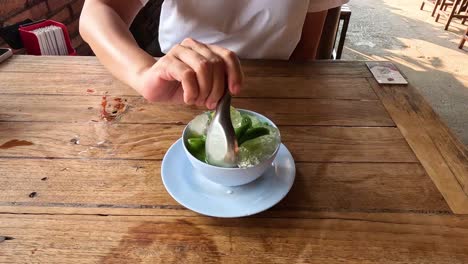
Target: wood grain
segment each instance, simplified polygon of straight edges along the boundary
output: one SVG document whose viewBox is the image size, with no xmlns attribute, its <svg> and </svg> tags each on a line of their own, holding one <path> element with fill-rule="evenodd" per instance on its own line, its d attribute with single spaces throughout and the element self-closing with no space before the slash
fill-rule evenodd
<svg viewBox="0 0 468 264">
<path fill-rule="evenodd" d="M 447 201 L 452 210 L 457 213 L 468 213 L 468 197 L 467 193 L 468 185 L 468 161 L 464 145 L 453 135 L 428 104 L 416 91 L 412 86 L 390 86 L 386 85 L 380 86 L 371 78 L 369 81 L 396 123 L 423 166 L 438 188 Z"/>
<path fill-rule="evenodd" d="M 272 98 L 304 98 L 327 99 L 370 100 L 377 100 L 376 96 L 369 84 L 364 78 L 336 78 L 332 76 L 326 76 L 322 78 L 306 77 L 264 77 L 246 76 L 242 92 L 238 97 L 242 97 L 259 98 L 263 97 Z M 97 77 L 90 78 L 90 75 L 84 73 L 69 75 L 53 72 L 41 75 L 34 73 L 0 72 L 0 81 L 3 85 L 0 94 L 25 94 L 48 95 L 104 95 L 106 92 L 114 96 L 139 96 L 136 91 L 109 75 L 104 75 Z M 38 87 L 37 83 L 42 83 Z"/>
<path fill-rule="evenodd" d="M 337 78 L 362 77 L 370 77 L 372 76 L 365 66 L 364 62 L 338 62 L 334 63 L 324 62 L 311 63 L 306 61 L 302 62 L 276 61 L 272 60 L 243 60 L 242 63 L 243 70 L 246 76 L 264 76 L 268 77 L 275 76 L 283 76 L 287 77 L 296 76 L 333 76 Z M 69 57 L 47 56 L 15 56 L 0 65 L 0 72 L 9 72 L 56 73 L 62 73 L 67 75 L 87 73 L 90 77 L 98 75 L 109 75 L 109 73 L 100 63 L 95 57 Z"/>
<path fill-rule="evenodd" d="M 168 148 L 181 136 L 184 126 L 176 125 L 141 124 L 111 124 L 107 122 L 93 122 L 77 124 L 13 122 L 2 122 L 0 126 L 0 145 L 12 140 L 24 140 L 33 144 L 5 149 L 0 149 L 0 157 L 84 158 L 113 159 L 161 159 Z M 282 140 L 290 150 L 297 162 L 317 161 L 322 162 L 419 162 L 416 158 L 401 135 L 396 128 L 313 127 L 302 127 L 286 126 L 280 128 Z"/>
<path fill-rule="evenodd" d="M 379 101 L 362 101 L 318 99 L 265 99 L 261 98 L 255 99 L 237 98 L 233 100 L 233 105 L 238 108 L 247 109 L 261 113 L 267 116 L 278 125 L 326 125 L 349 126 L 394 126 L 393 122 Z M 2 95 L 3 102 L 0 107 L 0 121 L 26 121 L 67 122 L 87 122 L 93 120 L 99 120 L 102 112 L 102 96 L 51 96 L 29 95 Z M 151 104 L 139 97 L 130 97 L 121 99 L 126 100 L 127 110 L 118 120 L 122 123 L 187 123 L 205 110 L 180 105 L 158 104 Z M 112 101 L 113 97 L 109 96 L 108 101 Z"/>
<path fill-rule="evenodd" d="M 444 199 L 427 175 L 420 164 L 399 163 L 395 164 L 383 163 L 302 163 L 297 165 L 297 173 L 295 182 L 291 191 L 284 201 L 277 206 L 278 209 L 292 210 L 290 208 L 298 209 L 339 211 L 343 210 L 376 212 L 389 211 L 444 211 L 448 213 L 449 209 Z"/>
<path fill-rule="evenodd" d="M 255 98 L 259 97 L 282 98 L 303 98 L 326 99 L 370 100 L 376 100 L 378 99 L 368 83 L 365 83 L 365 78 L 336 78 L 332 76 L 320 78 L 310 77 L 260 77 L 246 76 L 244 86 L 242 92 L 238 97 L 250 97 Z"/>
<path fill-rule="evenodd" d="M 363 101 L 343 100 L 299 99 L 236 99 L 232 101 L 236 107 L 262 113 L 278 125 L 321 125 L 350 126 L 393 126 L 395 125 L 379 101 Z"/>
<path fill-rule="evenodd" d="M 81 74 L 85 73 L 89 75 L 109 75 L 109 73 L 95 57 L 91 56 L 74 57 L 64 56 L 27 56 L 14 56 L 0 65 L 0 72 L 34 73 L 38 74 L 45 73 L 61 73 L 65 75 Z"/>
<path fill-rule="evenodd" d="M 371 73 L 364 66 L 365 66 L 364 62 L 354 61 L 356 62 L 341 62 L 333 63 L 322 61 L 311 63 L 313 61 L 294 61 L 272 60 L 242 60 L 241 62 L 243 70 L 246 76 L 263 76 L 267 77 L 276 76 L 284 76 L 288 77 L 292 76 L 305 77 L 315 76 L 319 77 L 326 76 L 333 76 L 337 78 L 364 77 L 372 77 Z"/>
<path fill-rule="evenodd" d="M 468 259 L 468 217 L 461 216 L 399 214 L 318 213 L 309 219 L 277 218 L 218 219 L 198 217 L 73 216 L 51 215 L 0 215 L 0 234 L 14 239 L 2 241 L 1 248 L 0 262 L 71 263 L 344 263 L 466 263 Z"/>
<path fill-rule="evenodd" d="M 177 214 L 183 208 L 169 196 L 161 182 L 160 161 L 130 160 L 74 160 L 0 159 L 0 183 L 0 206 L 18 206 L 17 212 L 29 212 L 21 206 L 34 206 L 43 208 L 42 212 L 48 212 L 48 207 L 109 208 L 117 210 L 106 213 L 119 214 L 134 214 L 134 209 L 173 209 L 172 214 Z M 292 190 L 285 200 L 272 210 L 273 215 L 276 210 L 292 212 L 297 211 L 353 211 L 376 212 L 390 211 L 397 212 L 449 212 L 448 206 L 420 165 L 409 163 L 298 163 L 296 180 Z M 165 214 L 154 210 L 145 212 L 145 214 Z M 32 198 L 28 195 L 36 191 L 36 196 Z M 14 175 L 10 174 L 14 170 Z"/>
</svg>

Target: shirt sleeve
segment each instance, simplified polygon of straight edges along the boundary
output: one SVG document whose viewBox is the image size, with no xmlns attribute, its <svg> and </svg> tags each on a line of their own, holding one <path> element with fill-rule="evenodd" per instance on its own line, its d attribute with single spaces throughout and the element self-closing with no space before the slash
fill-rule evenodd
<svg viewBox="0 0 468 264">
<path fill-rule="evenodd" d="M 318 12 L 326 10 L 340 6 L 349 2 L 349 0 L 309 0 L 308 12 Z"/>
</svg>

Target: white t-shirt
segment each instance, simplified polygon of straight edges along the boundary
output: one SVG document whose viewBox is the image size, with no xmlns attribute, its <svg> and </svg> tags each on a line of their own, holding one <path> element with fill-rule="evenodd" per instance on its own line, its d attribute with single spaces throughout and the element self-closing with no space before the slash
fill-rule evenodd
<svg viewBox="0 0 468 264">
<path fill-rule="evenodd" d="M 190 37 L 204 43 L 218 45 L 234 51 L 240 58 L 284 59 L 288 59 L 299 42 L 306 14 L 310 12 L 317 12 L 340 6 L 350 0 L 234 0 L 230 1 L 224 0 L 165 0 L 162 5 L 159 29 L 159 42 L 163 53 L 167 53 L 175 44 L 180 43 L 185 37 Z"/>
</svg>

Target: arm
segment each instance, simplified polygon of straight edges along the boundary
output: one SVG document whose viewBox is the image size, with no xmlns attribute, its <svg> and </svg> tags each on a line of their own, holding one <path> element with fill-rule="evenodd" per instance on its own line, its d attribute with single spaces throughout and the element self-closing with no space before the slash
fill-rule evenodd
<svg viewBox="0 0 468 264">
<path fill-rule="evenodd" d="M 143 6 L 139 0 L 117 1 L 93 0 L 87 0 L 84 5 L 80 19 L 80 23 L 79 27 L 80 33 L 84 40 L 89 43 L 95 53 L 103 65 L 115 76 L 125 83 L 137 89 L 141 86 L 138 82 L 139 77 L 146 68 L 150 67 L 155 63 L 155 59 L 139 48 L 136 42 L 130 32 L 129 27 L 134 18 Z"/>
<path fill-rule="evenodd" d="M 94 52 L 103 64 L 111 73 L 122 81 L 135 89 L 146 98 L 151 101 L 157 101 L 184 102 L 190 104 L 204 105 L 209 108 L 214 108 L 224 92 L 225 79 L 226 75 L 229 88 L 232 94 L 239 93 L 242 80 L 242 72 L 236 55 L 232 52 L 221 47 L 203 44 L 191 39 L 184 40 L 180 45 L 176 45 L 163 57 L 157 61 L 139 47 L 128 29 L 135 16 L 142 7 L 140 0 L 86 0 L 80 19 L 80 32 L 84 40 L 89 43 Z"/>
</svg>

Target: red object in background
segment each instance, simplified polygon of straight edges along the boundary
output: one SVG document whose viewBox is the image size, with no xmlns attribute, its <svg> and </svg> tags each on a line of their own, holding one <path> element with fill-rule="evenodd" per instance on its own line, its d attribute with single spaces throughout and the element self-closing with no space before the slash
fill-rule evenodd
<svg viewBox="0 0 468 264">
<path fill-rule="evenodd" d="M 28 54 L 33 55 L 41 55 L 39 43 L 37 36 L 31 31 L 40 28 L 53 25 L 60 27 L 62 29 L 64 36 L 69 56 L 70 55 L 76 55 L 76 51 L 72 47 L 68 31 L 65 25 L 61 23 L 51 20 L 47 20 L 40 22 L 29 25 L 22 26 L 18 29 L 24 46 Z"/>
</svg>

